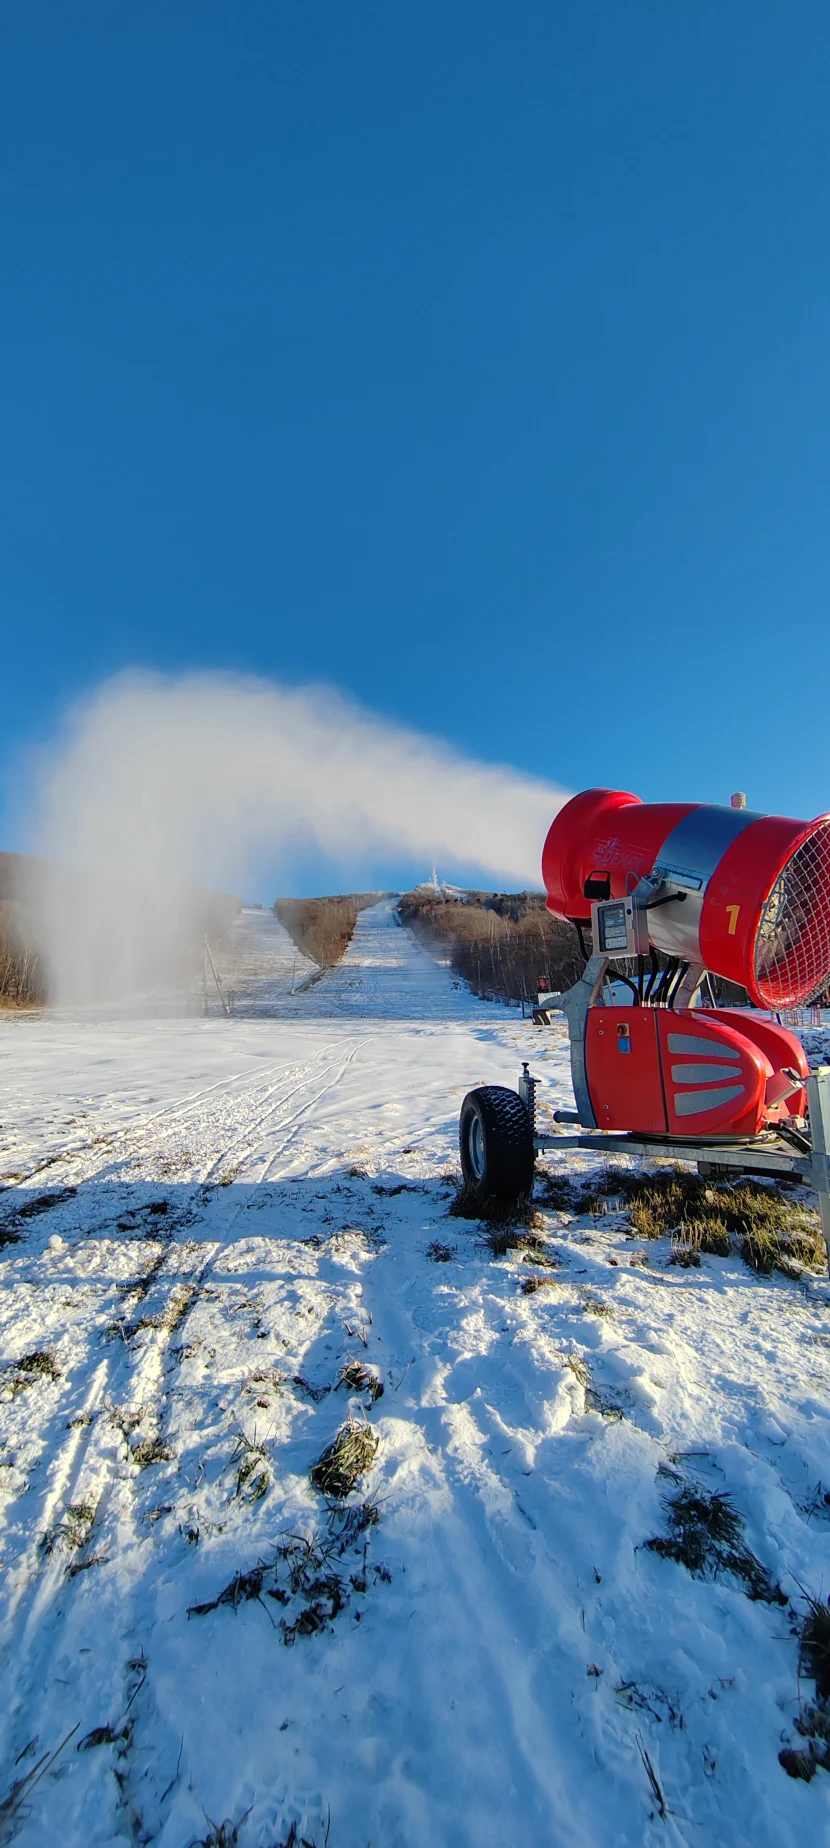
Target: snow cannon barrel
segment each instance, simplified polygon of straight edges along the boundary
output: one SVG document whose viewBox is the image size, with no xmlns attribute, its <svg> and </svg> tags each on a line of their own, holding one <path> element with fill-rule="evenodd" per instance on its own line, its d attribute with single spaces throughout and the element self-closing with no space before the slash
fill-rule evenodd
<svg viewBox="0 0 830 1848">
<path fill-rule="evenodd" d="M 542 870 L 549 911 L 573 921 L 590 922 L 592 902 L 628 897 L 644 876 L 656 882 L 646 913 L 649 941 L 656 948 L 745 987 L 754 1005 L 775 1009 L 801 1005 L 822 990 L 830 978 L 830 814 L 807 822 L 735 808 L 695 804 L 646 804 L 630 793 L 594 788 L 575 796 L 562 808 L 550 828 L 543 851 Z"/>
</svg>

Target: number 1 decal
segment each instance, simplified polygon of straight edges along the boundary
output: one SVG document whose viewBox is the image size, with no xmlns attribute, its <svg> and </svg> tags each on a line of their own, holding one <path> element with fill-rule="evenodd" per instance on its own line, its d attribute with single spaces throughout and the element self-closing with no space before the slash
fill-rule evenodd
<svg viewBox="0 0 830 1848">
<path fill-rule="evenodd" d="M 728 934 L 733 937 L 736 933 L 740 909 L 740 905 L 728 905 L 726 909 L 729 917 Z"/>
</svg>

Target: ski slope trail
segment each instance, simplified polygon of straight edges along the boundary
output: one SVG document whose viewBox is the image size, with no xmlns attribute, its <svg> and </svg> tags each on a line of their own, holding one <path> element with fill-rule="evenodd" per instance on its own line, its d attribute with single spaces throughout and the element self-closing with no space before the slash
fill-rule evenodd
<svg viewBox="0 0 830 1848">
<path fill-rule="evenodd" d="M 522 1059 L 531 1059 L 548 1109 L 571 1102 L 566 1039 L 473 998 L 401 928 L 388 900 L 362 914 L 343 964 L 291 995 L 293 956 L 263 913 L 244 913 L 222 974 L 240 995 L 234 1018 L 0 1017 L 0 1675 L 0 1838 L 27 1848 L 177 1848 L 218 1839 L 258 1848 L 304 1839 L 320 1848 L 658 1848 L 793 1848 L 827 1838 L 828 1772 L 795 1781 L 777 1760 L 816 1690 L 799 1675 L 795 1618 L 830 1586 L 830 1316 L 823 1278 L 756 1277 L 735 1254 L 679 1268 L 668 1241 L 634 1238 L 618 1201 L 600 1217 L 540 1184 L 531 1241 L 492 1255 L 482 1226 L 455 1216 L 458 1104 L 475 1083 L 515 1083 Z M 729 1569 L 692 1571 L 646 1544 L 667 1533 L 667 1500 L 685 1486 L 727 1497 L 762 1573 L 758 1597 Z M 363 1471 L 343 1501 L 321 1492 L 310 1472 L 350 1414 L 368 1434 Z M 561 1184 L 597 1172 L 596 1158 L 563 1153 L 548 1163 Z"/>
<path fill-rule="evenodd" d="M 232 994 L 234 1016 L 245 1018 L 268 1016 L 286 1019 L 350 1019 L 493 1020 L 492 1004 L 479 1002 L 450 968 L 421 947 L 409 929 L 398 924 L 395 897 L 361 911 L 343 957 L 334 967 L 322 971 L 296 948 L 275 914 L 244 908 L 214 956 L 224 992 Z M 209 1012 L 219 1012 L 219 998 L 209 986 Z"/>
<path fill-rule="evenodd" d="M 360 912 L 344 957 L 304 994 L 296 998 L 298 1015 L 303 1018 L 336 1016 L 384 1019 L 493 1021 L 493 1005 L 477 1001 L 464 983 L 418 943 L 410 930 L 398 924 L 394 897 Z"/>
<path fill-rule="evenodd" d="M 316 964 L 298 949 L 273 911 L 252 907 L 244 907 L 213 953 L 215 967 L 226 997 L 230 997 L 235 1015 L 245 1017 L 279 1014 L 297 987 L 316 972 Z M 209 1006 L 212 1013 L 217 1010 L 218 999 L 209 970 L 207 980 Z"/>
</svg>

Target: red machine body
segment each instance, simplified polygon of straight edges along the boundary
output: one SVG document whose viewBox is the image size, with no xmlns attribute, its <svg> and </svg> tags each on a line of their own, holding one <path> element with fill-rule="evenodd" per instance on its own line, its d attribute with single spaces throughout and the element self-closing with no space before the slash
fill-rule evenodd
<svg viewBox="0 0 830 1848">
<path fill-rule="evenodd" d="M 711 973 L 744 986 L 754 1006 L 772 1010 L 799 1005 L 814 996 L 830 979 L 830 815 L 810 822 L 694 803 L 646 805 L 628 792 L 593 789 L 574 797 L 557 815 L 545 843 L 542 866 L 549 910 L 581 924 L 623 907 L 610 901 L 630 900 L 648 933 L 639 941 L 671 958 L 671 969 Z M 574 1087 L 584 1123 L 593 1115 L 598 1128 L 695 1141 L 750 1137 L 806 1112 L 807 1062 L 800 1041 L 783 1026 L 742 1009 L 673 1007 L 671 999 L 649 1002 L 650 993 L 674 996 L 673 987 L 644 986 L 642 955 L 633 1006 L 603 1005 L 601 987 L 610 957 L 620 953 L 620 940 L 607 941 L 607 956 L 596 955 L 605 927 L 600 921 L 593 965 L 599 972 L 592 1003 L 569 1014 Z"/>
<path fill-rule="evenodd" d="M 549 910 L 565 918 L 588 922 L 594 899 L 626 897 L 643 876 L 659 879 L 669 895 L 649 914 L 649 938 L 654 947 L 687 960 L 743 986 L 756 1006 L 775 1009 L 796 1006 L 811 998 L 830 978 L 830 814 L 808 822 L 732 808 L 693 804 L 646 804 L 627 792 L 596 789 L 581 793 L 564 806 L 550 828 L 543 852 L 542 868 Z"/>
<path fill-rule="evenodd" d="M 806 1090 L 792 1087 L 794 1076 L 808 1077 L 808 1064 L 798 1037 L 773 1023 L 748 1018 L 739 1010 L 702 1010 L 596 1006 L 588 1011 L 585 1045 L 586 1076 L 597 1127 L 699 1141 L 750 1136 L 791 1115 L 802 1115 L 806 1107 Z"/>
</svg>

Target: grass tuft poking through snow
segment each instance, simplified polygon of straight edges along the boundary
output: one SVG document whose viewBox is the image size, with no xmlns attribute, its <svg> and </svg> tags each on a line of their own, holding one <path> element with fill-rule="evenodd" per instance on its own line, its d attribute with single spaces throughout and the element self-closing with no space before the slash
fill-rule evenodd
<svg viewBox="0 0 830 1848">
<path fill-rule="evenodd" d="M 132 1450 L 132 1460 L 141 1471 L 155 1464 L 172 1460 L 174 1454 L 171 1448 L 159 1435 L 144 1437 Z"/>
<path fill-rule="evenodd" d="M 81 1550 L 88 1542 L 97 1511 L 96 1504 L 90 1501 L 68 1504 L 63 1520 L 43 1534 L 40 1547 L 47 1558 L 58 1549 L 69 1551 Z"/>
<path fill-rule="evenodd" d="M 61 1370 L 52 1352 L 48 1350 L 36 1350 L 23 1355 L 15 1362 L 0 1370 L 0 1397 L 7 1401 L 16 1399 L 18 1395 L 30 1389 L 40 1381 L 56 1382 L 61 1376 Z"/>
<path fill-rule="evenodd" d="M 61 1377 L 61 1372 L 54 1355 L 50 1350 L 35 1350 L 20 1357 L 16 1363 L 16 1370 L 21 1373 L 33 1376 L 39 1376 L 55 1381 Z"/>
<path fill-rule="evenodd" d="M 818 1696 L 824 1704 L 830 1702 L 830 1605 L 825 1601 L 810 1598 L 808 1602 L 808 1612 L 800 1627 L 800 1671 L 815 1680 Z"/>
<path fill-rule="evenodd" d="M 132 1735 L 132 1729 L 128 1721 L 121 1730 L 116 1730 L 108 1724 L 94 1728 L 79 1741 L 75 1748 L 77 1752 L 95 1749 L 104 1745 L 120 1743 L 130 1743 Z"/>
<path fill-rule="evenodd" d="M 484 1196 L 468 1183 L 463 1183 L 447 1209 L 450 1216 L 481 1222 L 495 1226 L 529 1226 L 539 1219 L 529 1199 L 520 1203 L 504 1201 L 496 1196 Z"/>
<path fill-rule="evenodd" d="M 644 1542 L 647 1549 L 683 1565 L 696 1577 L 715 1577 L 725 1572 L 739 1580 L 750 1600 L 785 1606 L 788 1600 L 779 1586 L 746 1546 L 740 1517 L 727 1496 L 717 1493 L 707 1494 L 695 1485 L 680 1483 L 675 1494 L 667 1501 L 666 1510 L 670 1530 L 668 1535 L 656 1537 Z"/>
<path fill-rule="evenodd" d="M 235 1824 L 226 1818 L 221 1824 L 217 1824 L 207 1815 L 206 1819 L 210 1832 L 207 1836 L 192 1839 L 189 1848 L 236 1848 L 239 1841 L 239 1831 L 250 1812 L 249 1808 Z"/>
<path fill-rule="evenodd" d="M 380 1440 L 367 1423 L 357 1419 L 349 1419 L 340 1428 L 331 1444 L 326 1448 L 310 1472 L 312 1485 L 329 1498 L 344 1500 L 373 1463 Z"/>
<path fill-rule="evenodd" d="M 350 1604 L 352 1593 L 363 1597 L 369 1589 L 368 1546 L 367 1534 L 380 1520 L 376 1505 L 370 1501 L 345 1509 L 331 1508 L 326 1529 L 309 1535 L 289 1534 L 278 1541 L 271 1559 L 259 1561 L 253 1568 L 238 1571 L 215 1599 L 188 1607 L 188 1616 L 204 1617 L 226 1605 L 236 1613 L 242 1604 L 258 1602 L 273 1622 L 266 1598 L 284 1608 L 285 1613 L 278 1625 L 285 1647 L 292 1647 L 298 1638 L 325 1632 Z M 385 1566 L 372 1566 L 372 1581 L 389 1583 L 392 1576 Z M 341 1564 L 346 1554 L 352 1553 L 363 1542 L 358 1569 Z"/>
<path fill-rule="evenodd" d="M 237 1463 L 236 1484 L 232 1498 L 253 1506 L 265 1496 L 272 1481 L 272 1470 L 270 1456 L 266 1445 L 257 1441 L 255 1437 L 250 1439 L 240 1430 L 232 1457 L 232 1463 Z"/>
<path fill-rule="evenodd" d="M 535 1247 L 539 1241 L 536 1236 L 522 1231 L 518 1224 L 492 1225 L 479 1242 L 482 1246 L 488 1250 L 493 1258 L 502 1258 L 512 1251 L 526 1246 Z"/>
<path fill-rule="evenodd" d="M 309 1380 L 302 1374 L 294 1374 L 292 1378 L 292 1382 L 304 1396 L 313 1403 L 319 1403 L 328 1395 L 331 1390 L 330 1384 L 324 1383 L 315 1383 Z"/>
<path fill-rule="evenodd" d="M 70 1731 L 52 1752 L 45 1751 L 29 1771 L 13 1782 L 5 1798 L 0 1801 L 0 1840 L 5 1844 L 14 1840 L 19 1828 L 31 1813 L 30 1798 L 34 1790 L 62 1754 L 78 1729 L 77 1722 Z M 34 1736 L 33 1747 L 37 1745 L 37 1735 Z"/>
<path fill-rule="evenodd" d="M 553 1174 L 546 1170 L 537 1167 L 536 1174 L 537 1191 L 536 1196 L 538 1203 L 553 1210 L 565 1212 L 572 1211 L 574 1206 L 574 1189 L 571 1183 L 562 1176 Z"/>
<path fill-rule="evenodd" d="M 803 1747 L 787 1747 L 779 1752 L 779 1762 L 790 1777 L 810 1783 L 819 1767 L 830 1771 L 830 1605 L 825 1601 L 808 1597 L 806 1613 L 798 1624 L 799 1645 L 799 1675 L 811 1678 L 815 1684 L 815 1699 L 802 1705 L 795 1723 L 795 1730 L 806 1743 Z"/>
<path fill-rule="evenodd" d="M 336 1383 L 337 1388 L 344 1387 L 353 1393 L 366 1393 L 373 1404 L 384 1394 L 384 1386 L 373 1370 L 356 1359 L 345 1364 L 341 1370 Z"/>
<path fill-rule="evenodd" d="M 297 1824 L 292 1821 L 288 1834 L 283 1842 L 274 1844 L 274 1848 L 318 1848 L 316 1842 L 305 1836 L 300 1836 L 297 1831 Z M 320 1848 L 328 1848 L 330 1833 L 330 1813 L 326 1821 L 325 1832 L 319 1844 Z"/>
<path fill-rule="evenodd" d="M 531 1274 L 521 1281 L 521 1290 L 524 1295 L 530 1295 L 545 1287 L 559 1287 L 560 1279 L 546 1274 Z"/>
</svg>

